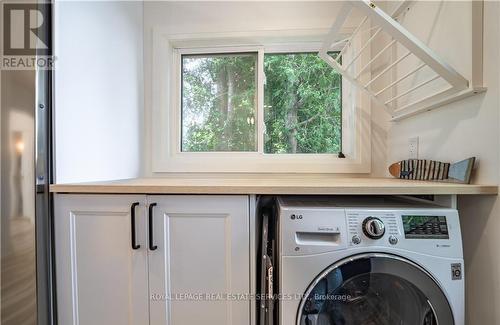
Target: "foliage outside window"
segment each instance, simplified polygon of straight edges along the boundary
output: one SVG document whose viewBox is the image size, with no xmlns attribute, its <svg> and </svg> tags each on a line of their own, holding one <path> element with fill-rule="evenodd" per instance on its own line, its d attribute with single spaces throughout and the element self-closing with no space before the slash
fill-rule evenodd
<svg viewBox="0 0 500 325">
<path fill-rule="evenodd" d="M 341 75 L 331 68 L 314 53 L 294 53 L 290 54 L 266 54 L 264 64 L 266 80 L 264 109 L 266 130 L 265 147 L 265 153 L 337 153 L 341 151 L 341 113 L 342 109 L 341 94 Z"/>
<path fill-rule="evenodd" d="M 257 53 L 232 53 L 230 54 L 202 54 L 182 56 L 182 115 L 181 148 L 183 152 L 258 152 L 257 141 L 258 70 Z M 342 121 L 341 76 L 320 59 L 316 53 L 291 53 L 283 54 L 265 53 L 263 62 L 265 78 L 264 99 L 264 122 L 265 127 L 264 148 L 259 149 L 265 153 L 272 154 L 292 153 L 333 154 L 341 152 L 341 129 Z"/>
<path fill-rule="evenodd" d="M 257 56 L 254 52 L 249 54 L 193 55 L 186 55 L 182 57 L 182 151 L 196 151 L 200 152 L 217 151 L 256 151 L 256 126 L 255 122 L 256 104 L 256 72 Z"/>
</svg>

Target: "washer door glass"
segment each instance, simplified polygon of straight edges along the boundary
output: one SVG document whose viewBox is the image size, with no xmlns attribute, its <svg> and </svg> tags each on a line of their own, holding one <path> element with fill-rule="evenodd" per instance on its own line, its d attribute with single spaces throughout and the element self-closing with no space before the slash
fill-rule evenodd
<svg viewBox="0 0 500 325">
<path fill-rule="evenodd" d="M 447 300 L 441 289 L 429 274 L 419 266 L 409 261 L 399 257 L 387 254 L 364 254 L 348 258 L 333 265 L 323 272 L 312 284 L 306 292 L 305 297 L 300 306 L 297 325 L 436 325 L 450 325 L 454 324 L 452 312 Z"/>
</svg>

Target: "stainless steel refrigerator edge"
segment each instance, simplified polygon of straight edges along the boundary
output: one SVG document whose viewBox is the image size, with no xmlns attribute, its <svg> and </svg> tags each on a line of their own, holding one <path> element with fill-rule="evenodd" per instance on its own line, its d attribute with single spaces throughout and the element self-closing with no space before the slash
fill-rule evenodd
<svg viewBox="0 0 500 325">
<path fill-rule="evenodd" d="M 27 71 L 2 71 L 1 152 L 1 214 L 2 236 L 1 277 L 1 324 L 31 325 L 36 324 L 41 325 L 56 324 L 54 270 L 53 265 L 54 259 L 52 241 L 53 232 L 52 213 L 52 198 L 48 188 L 53 176 L 52 119 L 52 71 L 38 69 L 35 73 Z M 45 17 L 41 32 L 48 36 L 51 44 L 51 13 L 49 17 Z M 7 90 L 10 82 L 17 79 L 25 83 L 23 87 L 13 86 Z"/>
<path fill-rule="evenodd" d="M 52 70 L 38 69 L 36 77 L 36 139 L 36 152 L 35 156 L 36 164 L 36 219 L 37 257 L 37 313 L 38 325 L 53 325 L 57 324 L 55 280 L 55 259 L 53 243 L 54 225 L 53 221 L 52 196 L 49 190 L 49 186 L 53 181 L 54 166 L 53 139 L 53 112 L 52 89 L 53 77 Z M 53 49 L 52 26 L 53 10 L 52 6 L 48 17 L 44 17 L 46 22 L 41 30 L 49 41 L 51 50 Z"/>
</svg>

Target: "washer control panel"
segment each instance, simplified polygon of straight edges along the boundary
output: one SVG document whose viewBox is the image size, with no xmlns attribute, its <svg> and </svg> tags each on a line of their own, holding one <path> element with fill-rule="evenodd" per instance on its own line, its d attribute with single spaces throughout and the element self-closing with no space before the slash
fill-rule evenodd
<svg viewBox="0 0 500 325">
<path fill-rule="evenodd" d="M 436 206 L 421 206 L 417 203 L 396 201 L 385 198 L 382 202 L 377 199 L 365 198 L 366 202 L 360 198 L 338 197 L 293 197 L 278 197 L 279 211 L 279 219 L 278 226 L 279 236 L 278 249 L 283 256 L 302 256 L 327 253 L 347 249 L 351 249 L 361 252 L 371 247 L 375 250 L 400 252 L 404 251 L 419 252 L 427 255 L 459 258 L 463 255 L 458 210 Z"/>
<path fill-rule="evenodd" d="M 347 246 L 352 248 L 373 246 L 424 252 L 428 254 L 440 256 L 461 256 L 460 230 L 457 210 L 447 209 L 396 209 L 392 210 L 372 209 L 346 209 L 347 235 Z"/>
<path fill-rule="evenodd" d="M 401 235 L 398 226 L 396 213 L 375 211 L 352 211 L 346 210 L 348 229 L 348 238 L 350 238 L 350 245 L 359 245 L 363 243 L 374 243 L 381 244 L 381 241 L 385 241 L 392 245 L 397 245 Z"/>
</svg>

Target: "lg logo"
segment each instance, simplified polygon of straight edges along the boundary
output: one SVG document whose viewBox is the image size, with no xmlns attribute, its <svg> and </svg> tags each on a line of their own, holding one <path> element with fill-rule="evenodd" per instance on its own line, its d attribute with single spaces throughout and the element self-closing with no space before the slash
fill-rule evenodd
<svg viewBox="0 0 500 325">
<path fill-rule="evenodd" d="M 34 3 L 10 3 L 3 5 L 3 43 L 4 55 L 37 55 L 51 55 L 49 45 L 49 40 L 40 32 L 43 25 L 50 21 L 51 5 L 48 3 L 42 3 L 38 4 Z"/>
<path fill-rule="evenodd" d="M 291 220 L 301 220 L 303 219 L 303 215 L 299 215 L 293 214 L 290 216 Z"/>
</svg>

